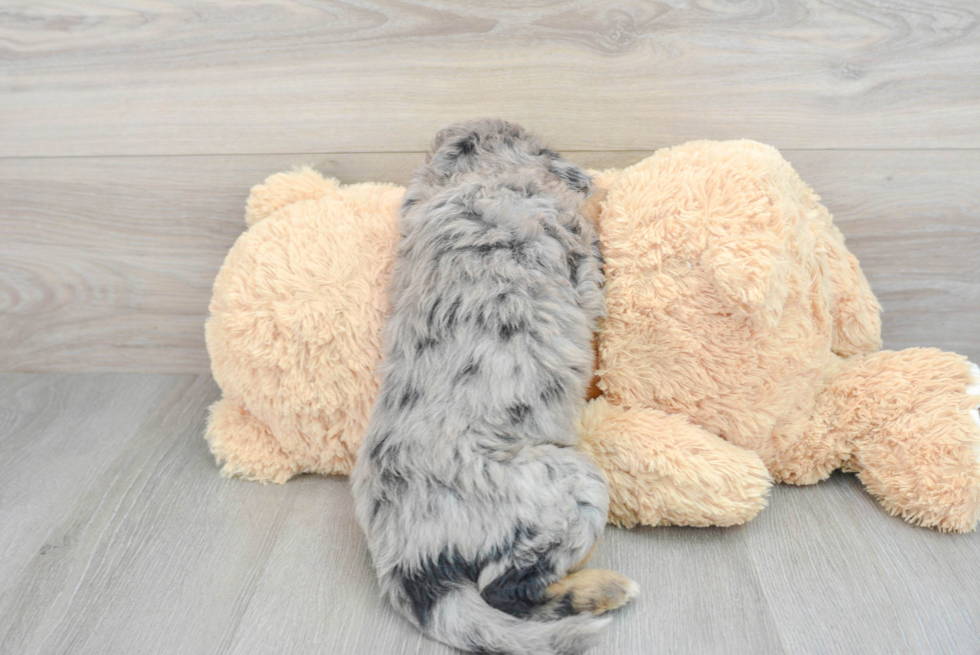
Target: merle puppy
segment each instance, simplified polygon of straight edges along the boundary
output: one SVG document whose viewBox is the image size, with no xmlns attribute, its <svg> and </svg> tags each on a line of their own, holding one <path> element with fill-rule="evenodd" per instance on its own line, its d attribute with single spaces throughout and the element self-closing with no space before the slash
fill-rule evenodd
<svg viewBox="0 0 980 655">
<path fill-rule="evenodd" d="M 383 592 L 395 607 L 429 636 L 461 649 L 513 654 L 579 653 L 609 620 L 594 616 L 628 602 L 637 592 L 635 583 L 612 571 L 582 569 L 608 518 L 608 489 L 599 469 L 575 448 L 575 419 L 580 413 L 593 364 L 592 331 L 604 311 L 601 262 L 594 226 L 581 213 L 592 186 L 588 176 L 517 125 L 488 118 L 452 126 L 436 135 L 433 151 L 407 191 L 400 213 L 400 241 L 391 288 L 392 314 L 386 326 L 381 390 L 352 475 L 358 522 L 364 529 Z"/>
</svg>

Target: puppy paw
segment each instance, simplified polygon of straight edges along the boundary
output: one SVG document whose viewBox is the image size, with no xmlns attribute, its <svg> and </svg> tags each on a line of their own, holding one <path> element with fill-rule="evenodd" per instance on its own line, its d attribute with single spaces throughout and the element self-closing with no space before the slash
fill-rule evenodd
<svg viewBox="0 0 980 655">
<path fill-rule="evenodd" d="M 639 593 L 639 587 L 635 582 L 614 571 L 599 569 L 582 569 L 567 576 L 558 582 L 548 587 L 548 592 L 554 603 L 565 608 L 568 613 L 575 614 L 586 612 L 598 615 L 625 605 Z"/>
</svg>

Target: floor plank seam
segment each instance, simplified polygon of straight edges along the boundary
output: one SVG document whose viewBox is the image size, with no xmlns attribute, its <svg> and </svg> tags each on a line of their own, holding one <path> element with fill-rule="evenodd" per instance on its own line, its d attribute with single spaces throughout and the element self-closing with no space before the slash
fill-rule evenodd
<svg viewBox="0 0 980 655">
<path fill-rule="evenodd" d="M 0 155 L 0 162 L 11 161 L 27 161 L 103 159 L 120 159 L 236 157 L 329 156 L 348 156 L 425 155 L 429 150 L 351 151 L 323 151 L 251 152 L 174 153 L 118 154 L 52 155 Z M 979 147 L 906 147 L 884 148 L 852 147 L 788 147 L 779 147 L 780 152 L 907 152 L 954 152 L 959 153 L 980 152 Z M 653 152 L 659 149 L 679 145 L 681 141 L 646 147 L 596 149 L 562 148 L 562 152 L 588 154 L 644 152 Z M 756 140 L 746 136 L 729 139 L 714 139 L 717 140 L 739 140 L 743 139 Z"/>
</svg>

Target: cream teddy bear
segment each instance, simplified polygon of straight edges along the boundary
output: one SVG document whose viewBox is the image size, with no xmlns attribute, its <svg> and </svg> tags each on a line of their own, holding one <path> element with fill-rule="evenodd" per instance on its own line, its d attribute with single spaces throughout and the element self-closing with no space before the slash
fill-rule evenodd
<svg viewBox="0 0 980 655">
<path fill-rule="evenodd" d="M 960 356 L 931 349 L 880 351 L 879 305 L 826 209 L 775 149 L 751 141 L 701 142 L 665 149 L 625 170 L 596 172 L 596 182 L 608 191 L 597 220 L 606 263 L 607 320 L 598 336 L 597 396 L 581 416 L 581 446 L 602 467 L 610 483 L 610 522 L 625 526 L 640 524 L 731 525 L 749 520 L 764 506 L 771 481 L 811 485 L 839 468 L 855 472 L 888 511 L 918 524 L 946 531 L 972 531 L 980 513 L 980 370 Z M 225 394 L 212 408 L 206 437 L 225 474 L 280 484 L 299 473 L 348 474 L 378 386 L 373 372 L 380 358 L 379 332 L 388 312 L 386 292 L 397 238 L 396 215 L 403 188 L 370 183 L 345 186 L 305 169 L 273 176 L 252 190 L 245 217 L 250 227 L 232 248 L 215 282 L 206 333 L 213 374 Z"/>
<path fill-rule="evenodd" d="M 980 512 L 980 370 L 960 356 L 931 349 L 881 351 L 879 307 L 862 272 L 818 198 L 775 149 L 751 141 L 700 142 L 664 149 L 626 170 L 601 173 L 597 180 L 610 188 L 599 222 L 606 261 L 608 317 L 598 338 L 601 399 L 592 402 L 583 420 L 582 444 L 606 471 L 614 498 L 612 520 L 624 525 L 642 523 L 725 524 L 750 517 L 761 498 L 757 469 L 745 454 L 759 457 L 777 483 L 813 484 L 839 468 L 854 472 L 889 512 L 921 525 L 962 533 L 974 529 Z M 742 474 L 717 475 L 719 462 L 744 468 Z M 718 490 L 716 498 L 688 494 L 691 486 Z M 683 453 L 675 452 L 680 439 L 689 442 Z M 650 468 L 665 475 L 647 475 Z"/>
</svg>

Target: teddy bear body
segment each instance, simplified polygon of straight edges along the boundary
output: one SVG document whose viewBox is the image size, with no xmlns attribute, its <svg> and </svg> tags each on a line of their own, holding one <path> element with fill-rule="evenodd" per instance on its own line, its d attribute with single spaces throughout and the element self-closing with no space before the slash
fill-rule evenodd
<svg viewBox="0 0 980 655">
<path fill-rule="evenodd" d="M 931 349 L 881 352 L 879 305 L 826 209 L 775 149 L 749 141 L 692 143 L 660 151 L 629 169 L 596 173 L 596 184 L 608 189 L 597 223 L 606 262 L 608 318 L 598 336 L 598 386 L 604 395 L 591 401 L 580 419 L 580 446 L 599 464 L 610 483 L 610 521 L 619 524 L 732 525 L 752 518 L 764 506 L 771 481 L 810 485 L 840 467 L 856 472 L 886 509 L 911 521 L 943 530 L 968 531 L 975 526 L 980 508 L 980 425 L 970 417 L 980 399 L 980 373 L 960 356 Z M 378 387 L 374 372 L 380 356 L 379 332 L 388 312 L 386 292 L 397 235 L 396 212 L 404 190 L 390 185 L 359 184 L 343 187 L 308 169 L 274 176 L 252 190 L 246 218 L 251 228 L 236 243 L 216 280 L 207 331 L 213 373 L 225 396 L 213 406 L 206 436 L 224 474 L 280 483 L 299 473 L 349 474 Z"/>
<path fill-rule="evenodd" d="M 374 373 L 381 355 L 380 331 L 388 313 L 386 288 L 392 272 L 397 234 L 395 215 L 405 189 L 392 185 L 368 184 L 343 187 L 309 170 L 276 175 L 252 190 L 245 218 L 251 228 L 236 241 L 216 279 L 205 333 L 214 376 L 224 395 L 211 409 L 206 436 L 213 454 L 224 463 L 222 473 L 259 481 L 283 483 L 300 473 L 349 474 L 379 385 Z"/>
<path fill-rule="evenodd" d="M 775 481 L 796 484 L 817 483 L 839 467 L 856 472 L 889 511 L 924 525 L 962 532 L 975 524 L 980 506 L 980 468 L 976 463 L 977 428 L 970 419 L 966 388 L 970 381 L 968 362 L 957 355 L 921 349 L 881 353 L 879 307 L 865 278 L 826 209 L 776 150 L 751 141 L 695 142 L 662 151 L 613 177 L 599 225 L 607 267 L 609 316 L 599 338 L 599 385 L 609 403 L 630 409 L 647 408 L 683 416 L 710 433 L 758 454 Z"/>
</svg>

